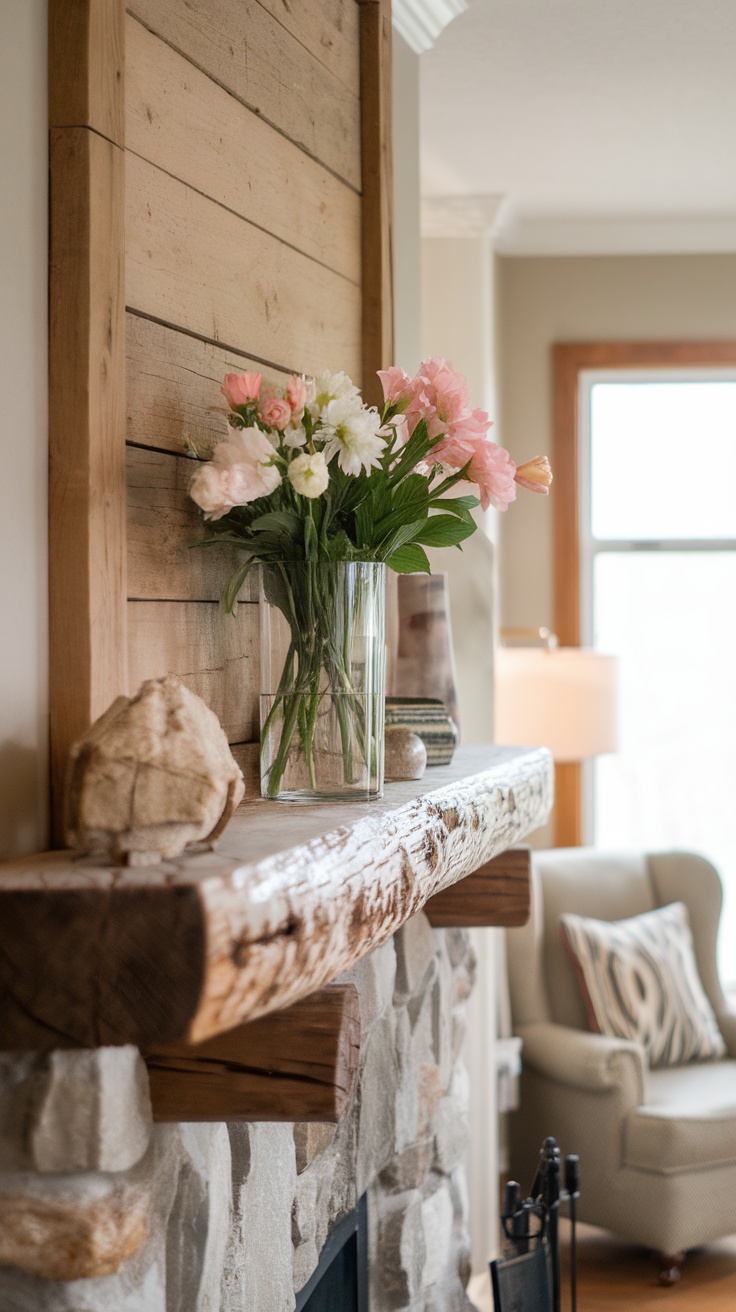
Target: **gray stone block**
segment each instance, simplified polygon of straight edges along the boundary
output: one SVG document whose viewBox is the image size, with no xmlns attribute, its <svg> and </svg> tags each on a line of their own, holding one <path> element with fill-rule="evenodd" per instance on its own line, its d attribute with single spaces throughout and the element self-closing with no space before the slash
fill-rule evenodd
<svg viewBox="0 0 736 1312">
<path fill-rule="evenodd" d="M 44 1054 L 5 1054 L 0 1057 L 0 1170 L 35 1170 L 45 1173 L 130 1170 L 144 1155 L 151 1139 L 152 1121 L 147 1071 L 137 1049 L 129 1045 L 88 1050 L 59 1050 Z"/>
<path fill-rule="evenodd" d="M 422 1275 L 426 1260 L 426 1252 L 422 1210 L 422 1199 L 420 1191 L 415 1190 L 402 1194 L 380 1198 L 379 1214 L 376 1221 L 371 1248 L 371 1307 L 377 1312 L 391 1312 L 395 1309 L 403 1309 L 418 1296 L 422 1288 Z"/>
<path fill-rule="evenodd" d="M 337 1126 L 333 1124 L 301 1122 L 294 1124 L 293 1129 L 297 1173 L 300 1174 L 309 1168 L 316 1158 L 326 1151 L 334 1140 L 337 1130 Z"/>
<path fill-rule="evenodd" d="M 450 1175 L 463 1158 L 467 1147 L 468 1135 L 468 1115 L 469 1081 L 467 1070 L 462 1063 L 457 1063 L 454 1068 L 449 1090 L 439 1103 L 434 1121 L 435 1137 L 435 1166 L 442 1174 Z"/>
<path fill-rule="evenodd" d="M 435 955 L 435 944 L 432 930 L 426 916 L 421 911 L 409 920 L 394 936 L 397 960 L 396 983 L 395 987 L 397 1000 L 402 1001 L 417 993 L 427 970 Z"/>
<path fill-rule="evenodd" d="M 358 989 L 360 1009 L 361 1032 L 364 1037 L 375 1021 L 386 1013 L 391 1005 L 394 991 L 397 965 L 396 952 L 393 939 L 373 951 L 363 958 L 341 977 L 341 981 L 354 983 Z"/>
</svg>

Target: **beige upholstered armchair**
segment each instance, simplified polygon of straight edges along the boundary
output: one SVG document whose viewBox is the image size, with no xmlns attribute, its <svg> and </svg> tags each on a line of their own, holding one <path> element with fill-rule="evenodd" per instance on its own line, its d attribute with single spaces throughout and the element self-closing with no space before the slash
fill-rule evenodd
<svg viewBox="0 0 736 1312">
<path fill-rule="evenodd" d="M 612 1230 L 662 1254 L 663 1279 L 676 1278 L 683 1251 L 736 1232 L 736 1014 L 729 1013 L 717 974 L 715 950 L 722 895 L 718 873 L 704 858 L 688 854 L 608 855 L 587 848 L 534 853 L 531 919 L 524 928 L 508 932 L 509 975 L 514 1032 L 523 1038 L 521 1104 L 511 1124 L 511 1174 L 524 1183 L 531 1179 L 539 1147 L 545 1135 L 555 1134 L 563 1151 L 580 1154 L 582 1187 L 579 1218 Z M 699 973 L 729 1051 L 725 1059 L 649 1071 L 645 1050 L 638 1044 L 590 1032 L 574 966 L 563 945 L 559 924 L 560 913 L 571 912 L 610 921 L 629 917 L 681 900 L 688 907 Z"/>
</svg>

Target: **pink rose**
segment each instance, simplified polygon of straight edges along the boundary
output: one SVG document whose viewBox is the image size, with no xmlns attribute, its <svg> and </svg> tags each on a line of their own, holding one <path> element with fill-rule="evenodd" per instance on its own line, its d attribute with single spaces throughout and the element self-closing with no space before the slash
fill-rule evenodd
<svg viewBox="0 0 736 1312">
<path fill-rule="evenodd" d="M 288 400 L 273 395 L 269 395 L 262 399 L 259 408 L 259 417 L 266 426 L 272 428 L 283 431 L 292 420 L 292 410 Z"/>
<path fill-rule="evenodd" d="M 508 506 L 516 497 L 516 486 L 514 480 L 516 466 L 506 450 L 489 439 L 479 443 L 471 460 L 466 477 L 478 486 L 482 509 L 487 510 L 489 505 L 500 511 L 506 510 Z"/>
<path fill-rule="evenodd" d="M 258 373 L 246 373 L 239 375 L 231 373 L 225 376 L 221 392 L 226 398 L 231 408 L 235 410 L 238 406 L 247 404 L 258 399 L 260 392 L 262 375 Z"/>
<path fill-rule="evenodd" d="M 302 419 L 307 399 L 307 387 L 305 378 L 292 374 L 287 383 L 285 391 L 285 398 L 291 408 L 291 418 L 296 422 Z"/>
<path fill-rule="evenodd" d="M 414 394 L 414 385 L 408 374 L 401 368 L 397 366 L 392 366 L 387 370 L 378 370 L 377 374 L 381 382 L 384 395 L 384 400 L 404 411 Z"/>
</svg>

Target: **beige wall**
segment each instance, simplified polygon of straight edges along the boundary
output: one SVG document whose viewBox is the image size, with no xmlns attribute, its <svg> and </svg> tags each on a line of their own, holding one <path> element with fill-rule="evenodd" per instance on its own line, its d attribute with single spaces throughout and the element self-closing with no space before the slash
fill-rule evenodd
<svg viewBox="0 0 736 1312">
<path fill-rule="evenodd" d="M 499 258 L 497 262 L 497 302 L 499 362 L 500 439 L 518 463 L 538 453 L 552 453 L 551 344 L 562 340 L 736 338 L 736 255 L 691 256 Z M 500 608 L 502 625 L 535 626 L 553 623 L 552 574 L 552 532 L 554 487 L 549 499 L 522 494 L 502 522 L 500 556 L 501 589 Z"/>
<path fill-rule="evenodd" d="M 0 398 L 0 695 L 0 859 L 36 850 L 47 843 L 47 626 L 46 581 L 47 455 L 46 376 L 47 344 L 47 117 L 46 94 L 46 0 L 0 0 L 0 176 L 3 180 L 0 208 Z"/>
</svg>

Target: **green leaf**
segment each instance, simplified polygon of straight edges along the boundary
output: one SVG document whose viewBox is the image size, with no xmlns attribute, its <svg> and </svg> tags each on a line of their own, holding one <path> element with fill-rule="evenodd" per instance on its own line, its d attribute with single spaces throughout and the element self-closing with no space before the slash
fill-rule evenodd
<svg viewBox="0 0 736 1312">
<path fill-rule="evenodd" d="M 425 517 L 399 526 L 386 540 L 381 543 L 377 551 L 378 559 L 387 560 L 402 546 L 414 540 L 419 540 L 420 531 L 428 524 Z"/>
<path fill-rule="evenodd" d="M 220 600 L 220 607 L 226 613 L 233 613 L 237 597 L 251 569 L 257 561 L 252 556 L 238 568 L 223 587 Z"/>
<path fill-rule="evenodd" d="M 413 541 L 432 547 L 456 546 L 473 534 L 477 528 L 473 520 L 469 523 L 452 515 L 432 515 L 413 537 Z"/>
<path fill-rule="evenodd" d="M 272 531 L 284 531 L 297 542 L 301 537 L 302 531 L 302 522 L 299 516 L 292 512 L 284 511 L 272 511 L 260 516 L 251 523 L 250 527 L 253 532 Z"/>
<path fill-rule="evenodd" d="M 419 572 L 431 573 L 431 566 L 425 551 L 417 543 L 411 543 L 403 546 L 396 551 L 386 561 L 387 565 L 397 573 L 404 574 Z"/>
</svg>

